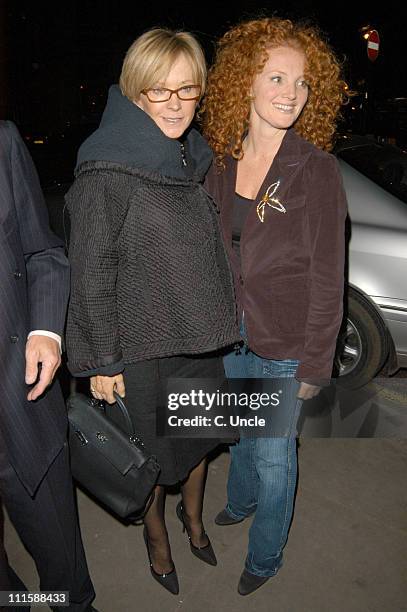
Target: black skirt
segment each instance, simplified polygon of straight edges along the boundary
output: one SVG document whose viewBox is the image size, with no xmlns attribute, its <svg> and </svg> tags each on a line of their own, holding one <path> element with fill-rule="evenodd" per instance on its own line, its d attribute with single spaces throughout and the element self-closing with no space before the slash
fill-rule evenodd
<svg viewBox="0 0 407 612">
<path fill-rule="evenodd" d="M 123 371 L 126 393 L 125 402 L 133 422 L 136 434 L 142 439 L 147 450 L 156 456 L 161 469 L 157 484 L 166 485 L 172 485 L 184 480 L 193 468 L 197 466 L 206 455 L 220 444 L 222 440 L 211 438 L 172 438 L 156 435 L 156 410 L 166 402 L 166 387 L 168 378 L 207 378 L 220 379 L 224 378 L 223 360 L 219 353 L 209 353 L 204 355 L 192 356 L 178 356 L 148 360 L 127 365 Z M 109 408 L 109 416 L 122 426 L 119 420 L 120 416 L 114 408 Z"/>
</svg>

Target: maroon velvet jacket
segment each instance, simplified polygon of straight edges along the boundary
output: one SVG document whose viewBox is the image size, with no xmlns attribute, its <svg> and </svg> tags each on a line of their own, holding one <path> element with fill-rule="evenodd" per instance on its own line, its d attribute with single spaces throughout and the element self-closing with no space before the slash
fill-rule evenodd
<svg viewBox="0 0 407 612">
<path fill-rule="evenodd" d="M 241 271 L 232 245 L 232 215 L 236 181 L 237 161 L 230 157 L 225 160 L 226 168 L 222 173 L 213 165 L 206 178 L 206 188 L 220 207 L 223 234 L 233 270 L 239 311 L 244 311 L 249 347 L 261 357 L 272 359 L 298 359 L 300 364 L 296 375 L 298 379 L 314 384 L 327 385 L 331 376 L 337 336 L 342 318 L 344 277 L 346 198 L 337 161 L 333 156 L 320 150 L 289 129 L 259 191 L 253 209 L 249 211 L 241 236 Z M 263 206 L 264 222 L 260 221 L 256 207 L 269 187 L 280 181 L 274 195 L 283 206 L 271 201 Z"/>
</svg>

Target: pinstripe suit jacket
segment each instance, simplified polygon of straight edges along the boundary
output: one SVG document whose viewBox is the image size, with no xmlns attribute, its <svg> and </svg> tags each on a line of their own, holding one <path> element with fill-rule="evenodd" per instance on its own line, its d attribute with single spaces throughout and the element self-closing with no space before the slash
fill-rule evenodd
<svg viewBox="0 0 407 612">
<path fill-rule="evenodd" d="M 67 425 L 64 403 L 58 385 L 54 384 L 39 400 L 30 403 L 26 398 L 28 390 L 25 384 L 25 347 L 27 335 L 31 330 L 42 329 L 62 335 L 69 289 L 69 269 L 62 242 L 49 230 L 47 213 L 35 168 L 28 152 L 15 126 L 10 122 L 0 121 L 0 444 L 4 445 L 8 457 L 18 476 L 28 491 L 32 495 L 44 477 L 48 468 L 65 442 Z"/>
</svg>

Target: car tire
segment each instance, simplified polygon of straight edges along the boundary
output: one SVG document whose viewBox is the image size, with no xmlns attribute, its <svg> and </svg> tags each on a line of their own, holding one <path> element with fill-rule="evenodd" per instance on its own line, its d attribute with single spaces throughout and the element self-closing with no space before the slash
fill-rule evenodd
<svg viewBox="0 0 407 612">
<path fill-rule="evenodd" d="M 339 334 L 335 362 L 336 375 L 340 377 L 339 384 L 348 388 L 359 388 L 367 384 L 383 366 L 388 355 L 389 349 L 388 333 L 384 323 L 374 306 L 356 291 L 349 289 L 343 325 Z"/>
</svg>

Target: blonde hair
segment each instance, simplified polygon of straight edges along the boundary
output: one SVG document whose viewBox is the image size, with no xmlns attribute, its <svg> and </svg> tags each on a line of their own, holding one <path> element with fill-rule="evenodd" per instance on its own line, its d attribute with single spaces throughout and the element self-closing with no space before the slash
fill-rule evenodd
<svg viewBox="0 0 407 612">
<path fill-rule="evenodd" d="M 202 96 L 205 90 L 206 80 L 206 63 L 203 51 L 199 43 L 191 33 L 160 28 L 155 28 L 146 32 L 136 39 L 127 51 L 123 64 L 119 84 L 122 94 L 133 101 L 139 99 L 142 90 L 151 87 L 161 80 L 165 79 L 170 71 L 171 67 L 180 55 L 184 55 L 189 61 L 192 69 L 194 84 L 200 85 Z"/>
</svg>

